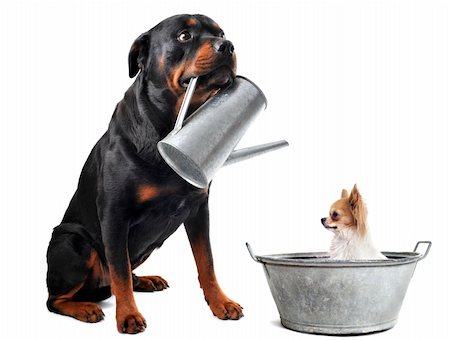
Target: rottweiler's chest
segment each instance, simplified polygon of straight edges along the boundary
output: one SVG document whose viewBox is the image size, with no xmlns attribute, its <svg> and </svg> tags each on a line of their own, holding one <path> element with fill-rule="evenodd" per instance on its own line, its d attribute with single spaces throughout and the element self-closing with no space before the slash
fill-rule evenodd
<svg viewBox="0 0 450 340">
<path fill-rule="evenodd" d="M 199 207 L 207 198 L 207 192 L 203 190 L 194 189 L 186 191 L 184 190 L 168 190 L 163 194 L 164 189 L 147 186 L 141 189 L 141 207 L 134 216 L 130 224 L 128 244 L 130 257 L 132 264 L 143 262 L 150 254 L 155 249 L 161 246 L 166 239 L 175 232 L 178 228 L 191 214 L 195 214 Z M 148 200 L 143 201 L 144 197 Z"/>
</svg>

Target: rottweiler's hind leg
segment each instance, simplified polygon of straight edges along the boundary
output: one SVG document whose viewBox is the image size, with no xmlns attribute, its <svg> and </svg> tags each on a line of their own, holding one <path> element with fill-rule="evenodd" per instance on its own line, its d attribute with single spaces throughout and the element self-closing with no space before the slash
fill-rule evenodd
<svg viewBox="0 0 450 340">
<path fill-rule="evenodd" d="M 95 251 L 90 244 L 83 236 L 75 233 L 64 232 L 66 225 L 60 225 L 58 231 L 53 233 L 49 246 L 47 254 L 48 269 L 47 276 L 47 283 L 49 294 L 47 306 L 50 311 L 60 314 L 70 316 L 84 322 L 97 322 L 103 319 L 104 315 L 99 305 L 90 301 L 80 301 L 76 297 L 77 293 L 85 293 L 77 295 L 86 295 L 87 289 L 96 289 L 88 284 L 92 270 L 92 260 Z M 103 296 L 108 296 L 104 291 Z"/>
<path fill-rule="evenodd" d="M 47 302 L 47 306 L 50 311 L 60 314 L 70 316 L 81 321 L 86 322 L 94 323 L 103 320 L 104 316 L 103 312 L 99 305 L 95 303 L 91 302 L 83 302 L 73 301 L 73 297 L 77 291 L 81 288 L 82 284 L 65 294 L 54 297 L 50 296 Z"/>
<path fill-rule="evenodd" d="M 160 291 L 169 288 L 169 286 L 166 280 L 159 276 L 137 276 L 133 273 L 133 290 L 139 292 L 149 292 Z"/>
</svg>

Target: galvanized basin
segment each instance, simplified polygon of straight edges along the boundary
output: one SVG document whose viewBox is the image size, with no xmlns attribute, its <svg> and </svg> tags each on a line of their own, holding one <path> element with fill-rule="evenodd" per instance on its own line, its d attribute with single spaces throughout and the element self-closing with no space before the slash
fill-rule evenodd
<svg viewBox="0 0 450 340">
<path fill-rule="evenodd" d="M 255 256 L 249 244 L 246 244 L 252 258 L 263 265 L 264 271 L 272 294 L 278 309 L 283 326 L 293 330 L 307 333 L 336 335 L 357 334 L 364 334 L 386 330 L 392 328 L 396 323 L 399 312 L 411 278 L 414 272 L 417 262 L 425 258 L 430 250 L 431 242 L 427 241 L 419 241 L 412 252 L 383 252 L 387 260 L 342 261 L 330 260 L 326 253 L 319 252 Z M 416 252 L 420 244 L 426 244 L 427 248 L 423 254 Z"/>
</svg>

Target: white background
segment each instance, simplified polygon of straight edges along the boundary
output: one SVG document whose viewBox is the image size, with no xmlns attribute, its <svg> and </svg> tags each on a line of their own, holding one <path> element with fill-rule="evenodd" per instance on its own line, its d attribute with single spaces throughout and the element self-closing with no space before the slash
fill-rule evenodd
<svg viewBox="0 0 450 340">
<path fill-rule="evenodd" d="M 269 107 L 254 123 L 240 144 L 246 146 L 284 138 L 290 142 L 289 148 L 223 169 L 215 178 L 211 193 L 212 242 L 217 275 L 225 292 L 245 307 L 245 317 L 237 322 L 217 320 L 204 302 L 185 232 L 182 227 L 136 272 L 163 275 L 172 287 L 164 292 L 136 295 L 137 303 L 150 327 L 140 337 L 159 339 L 192 339 L 319 338 L 282 329 L 261 266 L 250 259 L 244 244 L 249 240 L 257 254 L 326 250 L 332 235 L 321 227 L 320 220 L 343 189 L 358 183 L 367 203 L 373 237 L 380 250 L 411 251 L 417 240 L 433 240 L 430 256 L 418 265 L 401 310 L 398 325 L 390 331 L 372 336 L 381 339 L 418 338 L 449 338 L 449 121 L 449 2 L 428 0 L 346 1 L 168 1 L 2 1 L 0 5 L 0 177 L 1 241 L 0 319 L 3 339 L 69 339 L 117 337 L 114 299 L 102 303 L 107 318 L 99 324 L 86 324 L 46 311 L 45 255 L 52 228 L 59 223 L 76 186 L 80 170 L 91 148 L 106 129 L 115 106 L 133 80 L 128 79 L 127 54 L 134 39 L 166 17 L 181 13 L 204 13 L 218 22 L 235 45 L 238 57 L 238 72 L 257 82 L 268 97 Z"/>
</svg>

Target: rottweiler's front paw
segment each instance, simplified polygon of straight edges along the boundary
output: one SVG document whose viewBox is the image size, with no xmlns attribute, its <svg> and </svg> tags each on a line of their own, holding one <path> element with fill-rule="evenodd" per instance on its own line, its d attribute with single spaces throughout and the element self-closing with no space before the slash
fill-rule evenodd
<svg viewBox="0 0 450 340">
<path fill-rule="evenodd" d="M 134 334 L 142 332 L 146 329 L 147 324 L 143 316 L 139 312 L 135 312 L 124 316 L 117 316 L 117 327 L 119 332 L 121 333 Z"/>
<path fill-rule="evenodd" d="M 216 298 L 207 300 L 208 304 L 209 304 L 210 308 L 215 316 L 222 320 L 238 320 L 244 316 L 243 311 L 242 313 L 243 308 L 237 303 L 223 295 Z"/>
</svg>

